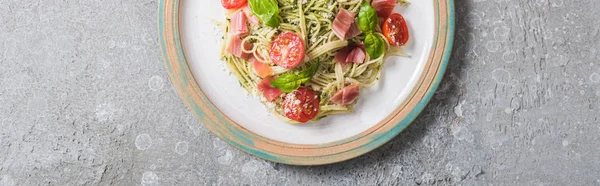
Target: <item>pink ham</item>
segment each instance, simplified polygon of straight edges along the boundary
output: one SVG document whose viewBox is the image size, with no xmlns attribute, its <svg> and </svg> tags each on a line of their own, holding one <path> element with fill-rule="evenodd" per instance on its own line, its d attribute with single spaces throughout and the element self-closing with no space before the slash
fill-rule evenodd
<svg viewBox="0 0 600 186">
<path fill-rule="evenodd" d="M 366 51 L 365 46 L 363 43 L 353 43 L 343 48 L 339 51 L 338 52 L 333 61 L 336 62 L 346 64 L 350 62 L 361 63 L 363 63 L 365 58 L 366 58 L 365 51 Z"/>
<path fill-rule="evenodd" d="M 242 42 L 242 39 L 238 36 L 231 36 L 230 40 L 226 49 L 226 52 L 243 59 L 246 59 L 252 54 L 248 53 L 244 53 L 242 49 L 242 47 L 247 50 L 251 50 L 253 46 L 252 45 L 251 43 L 247 42 Z"/>
<path fill-rule="evenodd" d="M 259 18 L 253 15 L 252 15 L 248 16 L 248 18 L 249 22 L 256 26 L 259 26 L 260 24 L 260 20 L 258 19 Z"/>
<path fill-rule="evenodd" d="M 372 5 L 372 7 L 376 10 L 377 14 L 380 19 L 381 20 L 385 19 L 392 14 L 397 2 L 397 0 L 373 0 Z"/>
<path fill-rule="evenodd" d="M 258 25 L 260 24 L 260 20 L 255 16 L 253 15 L 251 10 L 249 6 L 247 5 L 245 5 L 241 10 L 243 11 L 248 19 L 248 20 L 251 24 L 259 26 Z"/>
<path fill-rule="evenodd" d="M 235 36 L 244 36 L 248 34 L 247 18 L 245 13 L 242 11 L 238 11 L 232 16 L 231 21 L 231 34 Z"/>
<path fill-rule="evenodd" d="M 262 78 L 264 78 L 270 75 L 272 71 L 272 69 L 270 65 L 263 63 L 259 61 L 254 57 L 251 56 L 249 59 L 249 63 L 253 66 L 255 73 Z"/>
<path fill-rule="evenodd" d="M 275 79 L 272 77 L 266 77 L 259 83 L 257 87 L 263 94 L 267 101 L 271 102 L 281 95 L 283 92 L 280 90 L 271 86 L 270 83 Z"/>
<path fill-rule="evenodd" d="M 351 39 L 361 34 L 361 31 L 359 27 L 357 22 L 355 20 L 351 25 L 349 30 L 347 34 L 346 33 L 346 37 L 347 39 Z"/>
<path fill-rule="evenodd" d="M 242 37 L 244 37 L 248 34 L 249 30 L 247 24 L 248 20 L 246 16 L 246 12 L 244 10 L 235 12 L 231 16 L 231 22 L 229 35 L 230 39 L 226 49 L 226 52 L 234 55 L 240 58 L 246 59 L 251 55 L 248 53 L 244 53 L 242 49 L 251 50 L 253 46 L 248 42 L 242 42 Z"/>
<path fill-rule="evenodd" d="M 357 47 L 352 50 L 347 57 L 345 62 L 348 63 L 354 62 L 355 63 L 359 63 L 359 64 L 364 62 L 366 56 L 364 50 L 359 47 Z"/>
<path fill-rule="evenodd" d="M 343 89 L 339 91 L 332 97 L 330 99 L 331 102 L 341 105 L 345 105 L 350 103 L 357 99 L 359 95 L 360 88 L 359 85 L 354 84 L 356 85 L 350 85 L 343 88 Z"/>
<path fill-rule="evenodd" d="M 342 63 L 346 63 L 347 58 L 351 51 L 352 52 L 353 47 L 348 46 L 344 48 L 343 48 L 339 51 L 338 52 L 333 61 L 335 62 Z"/>
<path fill-rule="evenodd" d="M 354 19 L 355 14 L 344 9 L 340 9 L 333 22 L 332 29 L 335 35 L 342 40 L 347 40 L 352 38 L 360 34 L 360 30 Z"/>
</svg>

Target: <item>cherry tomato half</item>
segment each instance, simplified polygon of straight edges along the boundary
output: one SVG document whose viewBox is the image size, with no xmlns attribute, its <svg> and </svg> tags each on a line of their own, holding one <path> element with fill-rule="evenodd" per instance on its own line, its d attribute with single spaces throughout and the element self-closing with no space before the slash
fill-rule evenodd
<svg viewBox="0 0 600 186">
<path fill-rule="evenodd" d="M 407 42 L 409 38 L 409 33 L 408 28 L 406 22 L 401 14 L 395 13 L 391 15 L 385 20 L 385 21 L 382 28 L 383 32 L 387 39 L 390 44 L 396 46 L 401 46 L 407 43 Z"/>
<path fill-rule="evenodd" d="M 275 38 L 272 42 L 270 48 L 270 57 L 274 64 L 290 69 L 295 67 L 299 65 L 302 61 L 305 54 L 305 47 L 304 43 L 302 39 L 298 34 L 291 32 L 284 32 Z"/>
<path fill-rule="evenodd" d="M 316 116 L 319 111 L 320 106 L 319 104 L 319 100 L 318 96 L 316 96 L 314 91 L 302 87 L 286 95 L 283 103 L 283 107 L 285 115 L 290 119 L 303 123 L 305 123 L 311 120 Z"/>
<path fill-rule="evenodd" d="M 222 6 L 227 9 L 237 9 L 242 7 L 247 4 L 247 0 L 221 0 Z"/>
</svg>

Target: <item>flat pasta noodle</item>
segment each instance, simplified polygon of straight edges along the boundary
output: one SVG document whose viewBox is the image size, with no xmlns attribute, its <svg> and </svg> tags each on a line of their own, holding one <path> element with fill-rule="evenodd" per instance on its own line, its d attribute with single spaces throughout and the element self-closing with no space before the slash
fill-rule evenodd
<svg viewBox="0 0 600 186">
<path fill-rule="evenodd" d="M 343 66 L 333 60 L 338 51 L 350 43 L 362 42 L 363 36 L 358 36 L 348 41 L 342 41 L 334 33 L 332 29 L 333 21 L 337 13 L 343 8 L 357 15 L 361 4 L 371 0 L 349 0 L 342 2 L 336 0 L 277 0 L 279 6 L 281 19 L 279 28 L 273 28 L 262 24 L 258 25 L 249 24 L 249 35 L 243 38 L 241 42 L 249 42 L 253 44 L 252 49 L 243 49 L 244 52 L 263 58 L 259 61 L 272 67 L 271 75 L 277 75 L 285 73 L 297 73 L 305 70 L 315 63 L 321 62 L 319 70 L 305 86 L 320 93 L 320 109 L 314 120 L 318 120 L 330 115 L 348 113 L 353 112 L 356 101 L 346 105 L 339 105 L 329 101 L 332 96 L 346 86 L 352 84 L 358 84 L 361 88 L 374 86 L 379 80 L 385 59 L 391 55 L 407 56 L 400 47 L 392 47 L 386 41 L 384 54 L 376 59 L 371 59 L 367 54 L 364 63 L 353 63 Z M 242 86 L 251 94 L 259 98 L 267 107 L 277 118 L 290 123 L 297 123 L 285 117 L 282 107 L 282 99 L 277 99 L 271 103 L 267 102 L 256 86 L 261 80 L 247 60 L 242 59 L 222 51 L 221 55 L 232 74 L 236 76 Z M 274 65 L 269 56 L 269 50 L 272 40 L 285 31 L 290 31 L 296 33 L 304 40 L 306 55 L 304 62 L 293 69 L 288 69 Z M 230 39 L 227 32 L 223 42 L 226 42 Z M 226 31 L 230 29 L 227 24 L 223 24 Z M 377 33 L 380 37 L 384 38 L 381 33 Z M 224 43 L 221 50 L 225 49 Z"/>
</svg>

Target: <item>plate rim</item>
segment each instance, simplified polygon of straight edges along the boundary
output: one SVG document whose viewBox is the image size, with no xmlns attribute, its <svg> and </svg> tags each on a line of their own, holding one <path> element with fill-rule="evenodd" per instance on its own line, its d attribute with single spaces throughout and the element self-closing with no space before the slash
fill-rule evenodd
<svg viewBox="0 0 600 186">
<path fill-rule="evenodd" d="M 293 144 L 276 141 L 263 137 L 248 130 L 231 120 L 218 109 L 202 91 L 193 76 L 186 60 L 180 38 L 179 23 L 179 12 L 180 0 L 160 0 L 158 15 L 158 32 L 163 60 L 171 81 L 183 102 L 208 129 L 222 140 L 239 149 L 257 157 L 274 162 L 293 165 L 319 165 L 335 163 L 351 159 L 371 151 L 386 143 L 405 129 L 423 110 L 435 93 L 444 75 L 449 61 L 453 46 L 455 30 L 455 15 L 454 0 L 434 0 L 434 39 L 423 74 L 405 101 L 393 112 L 381 122 L 367 130 L 356 135 L 336 142 L 314 145 L 303 145 Z M 409 103 L 412 108 L 408 110 L 403 110 Z M 412 100 L 416 96 L 422 96 L 416 100 Z"/>
</svg>

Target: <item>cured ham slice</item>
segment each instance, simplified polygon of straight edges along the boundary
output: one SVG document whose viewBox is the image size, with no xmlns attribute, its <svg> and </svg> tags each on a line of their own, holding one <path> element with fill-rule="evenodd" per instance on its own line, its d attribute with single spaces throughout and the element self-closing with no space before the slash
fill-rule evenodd
<svg viewBox="0 0 600 186">
<path fill-rule="evenodd" d="M 337 54 L 333 60 L 334 62 L 341 63 L 346 63 L 347 58 L 350 53 L 351 51 L 352 53 L 352 47 L 348 46 L 346 47 L 341 49 Z"/>
<path fill-rule="evenodd" d="M 361 31 L 359 27 L 357 22 L 355 20 L 351 25 L 349 30 L 347 34 L 346 35 L 346 40 L 351 39 L 361 34 Z"/>
<path fill-rule="evenodd" d="M 260 20 L 258 19 L 259 18 L 253 15 L 251 10 L 249 6 L 247 5 L 245 5 L 242 9 L 242 10 L 245 14 L 248 20 L 248 22 L 249 22 L 254 25 L 258 26 L 260 24 Z"/>
<path fill-rule="evenodd" d="M 271 77 L 266 77 L 268 78 L 265 78 L 259 83 L 257 87 L 263 94 L 267 101 L 272 102 L 276 98 L 283 93 L 282 91 L 278 89 L 271 86 L 270 84 L 273 80 L 275 78 Z"/>
<path fill-rule="evenodd" d="M 272 70 L 271 66 L 268 65 L 259 61 L 255 58 L 254 57 L 250 57 L 249 62 L 253 67 L 256 74 L 260 76 L 261 78 L 265 78 L 271 74 Z"/>
<path fill-rule="evenodd" d="M 248 33 L 247 19 L 246 15 L 243 11 L 239 11 L 233 15 L 231 21 L 231 34 L 235 36 L 239 36 L 242 37 L 247 35 Z"/>
<path fill-rule="evenodd" d="M 345 105 L 350 103 L 357 99 L 359 95 L 360 88 L 359 85 L 354 84 L 356 85 L 350 85 L 345 87 L 341 90 L 339 91 L 333 96 L 330 99 L 331 102 L 341 105 Z"/>
<path fill-rule="evenodd" d="M 226 52 L 243 59 L 247 59 L 251 54 L 243 52 L 242 47 L 246 49 L 247 50 L 251 50 L 253 46 L 252 45 L 251 43 L 247 42 L 243 42 L 241 38 L 238 36 L 232 36 L 230 39 L 230 40 L 226 49 Z"/>
<path fill-rule="evenodd" d="M 356 63 L 360 63 L 359 64 L 364 62 L 366 56 L 364 51 L 359 47 L 357 47 L 352 50 L 347 57 L 345 62 L 348 63 L 352 62 Z"/>
<path fill-rule="evenodd" d="M 397 0 L 373 0 L 372 4 L 371 4 L 374 9 L 375 9 L 380 20 L 385 19 L 392 14 L 397 2 Z"/>
<path fill-rule="evenodd" d="M 353 43 L 343 48 L 339 51 L 338 52 L 333 61 L 336 62 L 345 64 L 351 62 L 359 63 L 363 63 L 366 57 L 365 48 L 364 44 L 362 43 Z"/>
<path fill-rule="evenodd" d="M 361 33 L 359 28 L 354 18 L 355 14 L 344 9 L 340 9 L 333 22 L 332 29 L 335 35 L 342 40 L 347 40 L 352 38 L 360 34 Z"/>
</svg>

